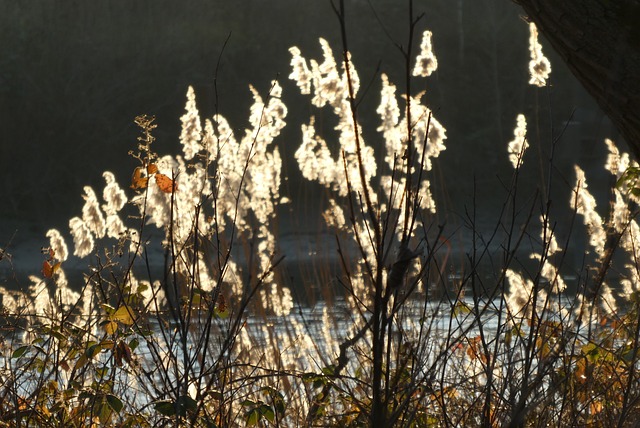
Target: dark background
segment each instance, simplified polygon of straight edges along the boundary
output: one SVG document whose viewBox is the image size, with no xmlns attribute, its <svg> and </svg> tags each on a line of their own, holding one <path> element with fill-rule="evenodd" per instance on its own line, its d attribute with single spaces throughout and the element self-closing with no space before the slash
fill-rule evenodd
<svg viewBox="0 0 640 428">
<path fill-rule="evenodd" d="M 251 102 L 249 83 L 266 95 L 271 80 L 277 77 L 284 89 L 283 98 L 289 110 L 286 127 L 278 142 L 285 164 L 283 192 L 295 202 L 287 208 L 295 221 L 286 224 L 311 230 L 318 225 L 318 188 L 302 181 L 292 156 L 300 142 L 300 126 L 311 114 L 331 116 L 329 111 L 317 113 L 289 79 L 290 46 L 300 46 L 304 57 L 322 59 L 317 37 L 325 37 L 339 54 L 339 28 L 328 1 L 274 0 L 206 0 L 68 1 L 32 0 L 28 2 L 0 0 L 0 220 L 0 240 L 7 240 L 14 232 L 13 220 L 26 221 L 37 229 L 57 227 L 66 232 L 68 219 L 81 213 L 83 185 L 91 185 L 99 193 L 103 185 L 102 171 L 111 170 L 125 188 L 136 162 L 126 154 L 137 144 L 134 117 L 142 113 L 157 116 L 157 151 L 162 154 L 179 154 L 180 121 L 188 85 L 193 85 L 202 117 L 210 116 L 218 109 L 242 135 Z M 506 150 L 518 112 L 527 114 L 532 147 L 524 160 L 529 172 L 520 182 L 534 190 L 547 173 L 546 158 L 554 138 L 564 132 L 556 151 L 557 205 L 567 205 L 569 188 L 574 183 L 573 163 L 578 163 L 591 174 L 591 188 L 603 195 L 609 180 L 603 170 L 606 152 L 603 137 L 618 137 L 604 116 L 544 41 L 544 51 L 553 64 L 550 88 L 541 89 L 528 85 L 528 27 L 518 6 L 508 0 L 427 0 L 415 2 L 416 14 L 424 12 L 414 44 L 419 45 L 422 30 L 431 29 L 439 68 L 430 78 L 415 80 L 415 90 L 427 89 L 427 102 L 447 131 L 447 150 L 439 157 L 432 180 L 441 219 L 455 225 L 472 199 L 475 179 L 476 203 L 488 225 L 505 197 L 499 180 L 508 181 L 511 171 Z M 390 39 L 405 44 L 408 30 L 406 2 L 395 0 L 348 0 L 348 28 L 353 60 L 364 86 L 373 79 L 372 87 L 363 99 L 361 116 L 367 141 L 375 146 L 380 83 L 377 69 L 388 74 L 391 81 L 402 87 L 402 58 Z M 214 88 L 214 77 L 218 60 L 217 97 Z"/>
</svg>

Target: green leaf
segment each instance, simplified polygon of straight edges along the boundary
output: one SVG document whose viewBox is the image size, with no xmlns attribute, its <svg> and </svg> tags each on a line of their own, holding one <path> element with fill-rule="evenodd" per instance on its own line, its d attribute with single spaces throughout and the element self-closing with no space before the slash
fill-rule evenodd
<svg viewBox="0 0 640 428">
<path fill-rule="evenodd" d="M 596 362 L 600 357 L 600 351 L 599 347 L 595 344 L 591 342 L 583 346 L 581 350 L 584 355 L 592 362 Z"/>
<path fill-rule="evenodd" d="M 504 338 L 504 340 L 505 344 L 510 345 L 512 341 L 513 331 L 513 329 L 505 331 Z"/>
<path fill-rule="evenodd" d="M 470 313 L 471 309 L 466 303 L 462 301 L 458 301 L 454 307 L 453 312 L 453 317 L 457 317 L 461 315 L 466 315 Z"/>
<path fill-rule="evenodd" d="M 189 396 L 184 395 L 179 397 L 176 402 L 178 409 L 179 414 L 182 416 L 186 415 L 186 411 L 190 411 L 195 412 L 197 409 L 197 403 L 194 399 Z"/>
<path fill-rule="evenodd" d="M 113 411 L 108 404 L 103 402 L 103 403 L 98 404 L 97 408 L 97 412 L 100 423 L 104 426 L 107 425 L 111 418 L 113 413 Z"/>
<path fill-rule="evenodd" d="M 129 343 L 129 346 L 132 352 L 136 350 L 136 349 L 139 345 L 139 341 L 137 338 L 133 338 Z"/>
<path fill-rule="evenodd" d="M 48 334 L 62 342 L 66 342 L 67 338 L 63 333 L 61 333 L 57 327 L 46 326 L 42 329 L 44 334 Z"/>
<path fill-rule="evenodd" d="M 197 307 L 201 302 L 202 301 L 201 296 L 199 292 L 194 292 L 192 296 L 192 303 L 193 307 Z"/>
<path fill-rule="evenodd" d="M 89 391 L 83 390 L 78 394 L 78 398 L 81 400 L 91 400 L 94 398 L 94 394 L 93 394 Z"/>
<path fill-rule="evenodd" d="M 173 402 L 167 400 L 163 400 L 161 401 L 157 401 L 154 405 L 154 409 L 163 415 L 168 416 L 174 416 L 175 414 L 175 407 Z"/>
<path fill-rule="evenodd" d="M 284 415 L 286 408 L 286 402 L 282 393 L 274 388 L 272 387 L 266 386 L 262 388 L 261 387 L 261 391 L 270 398 L 273 405 L 275 407 L 275 411 L 280 415 Z"/>
<path fill-rule="evenodd" d="M 262 416 L 268 420 L 270 422 L 274 422 L 275 420 L 275 414 L 274 409 L 270 406 L 263 404 L 263 405 L 258 408 L 258 409 Z"/>
<path fill-rule="evenodd" d="M 230 313 L 231 312 L 227 309 L 224 311 L 220 311 L 217 309 L 215 309 L 215 316 L 220 319 L 226 319 L 229 317 Z"/>
<path fill-rule="evenodd" d="M 88 360 L 86 353 L 83 353 L 78 359 L 75 364 L 74 367 L 75 369 L 79 369 L 83 367 L 87 364 Z"/>
<path fill-rule="evenodd" d="M 101 352 L 102 348 L 101 344 L 97 343 L 91 345 L 86 349 L 85 354 L 87 358 L 92 358 L 97 355 Z"/>
<path fill-rule="evenodd" d="M 123 404 L 121 400 L 115 396 L 110 394 L 106 394 L 106 400 L 108 404 L 116 413 L 120 413 L 123 407 Z"/>
<path fill-rule="evenodd" d="M 241 403 L 242 406 L 249 407 L 253 407 L 257 405 L 255 404 L 258 404 L 253 401 L 247 399 L 242 402 Z"/>
<path fill-rule="evenodd" d="M 329 376 L 333 376 L 335 372 L 335 367 L 334 365 L 330 365 L 328 366 L 327 366 L 322 369 L 322 373 Z"/>
<path fill-rule="evenodd" d="M 166 416 L 172 416 L 176 415 L 176 409 L 178 415 L 182 416 L 186 415 L 187 411 L 192 411 L 192 412 L 197 410 L 197 402 L 189 396 L 181 396 L 174 402 L 166 400 L 157 401 L 154 405 L 155 410 L 162 414 Z"/>
<path fill-rule="evenodd" d="M 207 395 L 208 395 L 215 400 L 221 400 L 223 399 L 223 395 L 221 391 L 215 389 L 211 389 L 207 391 Z"/>
<path fill-rule="evenodd" d="M 328 383 L 327 378 L 323 377 L 319 377 L 312 383 L 313 388 L 318 389 L 323 387 Z"/>
<path fill-rule="evenodd" d="M 19 358 L 21 357 L 29 350 L 30 346 L 26 345 L 27 346 L 22 346 L 16 349 L 12 354 L 12 358 Z"/>
<path fill-rule="evenodd" d="M 254 408 L 245 413 L 246 422 L 247 426 L 253 426 L 257 424 L 260 419 L 261 415 L 257 408 Z"/>
<path fill-rule="evenodd" d="M 322 404 L 319 400 L 320 403 L 317 408 L 317 409 L 314 414 L 315 417 L 320 417 L 325 415 L 326 410 L 326 406 L 323 402 Z M 316 399 L 321 395 L 319 394 L 317 398 L 316 396 Z"/>
<path fill-rule="evenodd" d="M 107 367 L 99 367 L 95 369 L 96 376 L 100 379 L 102 379 L 106 377 L 109 373 L 109 368 Z"/>
<path fill-rule="evenodd" d="M 302 378 L 303 382 L 312 384 L 313 388 L 318 388 L 322 387 L 328 383 L 328 380 L 326 376 L 321 375 L 314 373 L 305 373 Z"/>
<path fill-rule="evenodd" d="M 136 289 L 136 294 L 142 295 L 145 291 L 149 288 L 147 284 L 143 282 L 139 282 Z"/>
</svg>

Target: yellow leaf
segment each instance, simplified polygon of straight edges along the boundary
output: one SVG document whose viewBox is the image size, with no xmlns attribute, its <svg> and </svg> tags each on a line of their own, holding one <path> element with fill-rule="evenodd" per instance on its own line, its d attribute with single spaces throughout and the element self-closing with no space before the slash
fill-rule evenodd
<svg viewBox="0 0 640 428">
<path fill-rule="evenodd" d="M 105 349 L 111 349 L 113 348 L 115 344 L 114 341 L 110 340 L 104 340 L 100 342 L 100 345 Z"/>
<path fill-rule="evenodd" d="M 114 334 L 117 329 L 118 324 L 114 321 L 108 321 L 104 326 L 105 332 L 110 335 Z"/>
<path fill-rule="evenodd" d="M 51 415 L 51 413 L 49 409 L 45 406 L 40 405 L 38 408 L 44 417 L 50 417 Z"/>
<path fill-rule="evenodd" d="M 134 322 L 131 310 L 127 306 L 123 305 L 116 310 L 110 317 L 111 320 L 118 321 L 126 325 L 132 325 Z"/>
</svg>

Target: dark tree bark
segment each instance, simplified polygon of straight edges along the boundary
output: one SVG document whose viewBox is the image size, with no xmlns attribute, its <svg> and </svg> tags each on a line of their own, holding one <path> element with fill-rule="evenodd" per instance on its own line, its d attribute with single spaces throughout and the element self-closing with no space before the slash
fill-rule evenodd
<svg viewBox="0 0 640 428">
<path fill-rule="evenodd" d="M 628 144 L 636 159 L 640 159 L 640 0 L 513 0 L 519 4 L 579 80 L 616 126 Z"/>
</svg>

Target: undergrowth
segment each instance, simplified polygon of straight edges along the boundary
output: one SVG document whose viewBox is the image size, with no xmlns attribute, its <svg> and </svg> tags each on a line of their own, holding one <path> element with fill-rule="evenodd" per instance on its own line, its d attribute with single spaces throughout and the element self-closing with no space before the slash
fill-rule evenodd
<svg viewBox="0 0 640 428">
<path fill-rule="evenodd" d="M 324 219 L 333 236 L 340 272 L 335 276 L 331 268 L 303 280 L 306 285 L 321 281 L 325 298 L 312 307 L 293 298 L 294 285 L 283 266 L 288 250 L 279 244 L 277 208 L 289 201 L 280 193 L 282 158 L 275 142 L 285 124 L 287 109 L 280 98 L 283 88 L 274 80 L 266 96 L 251 88 L 254 100 L 245 134 L 237 136 L 221 114 L 202 120 L 197 110 L 194 91 L 189 88 L 180 141 L 182 153 L 175 156 L 158 154 L 154 147 L 155 118 L 139 115 L 140 138 L 130 154 L 137 164 L 126 189 L 107 171 L 101 202 L 92 187 L 85 187 L 83 212 L 69 221 L 74 255 L 90 261 L 82 284 L 70 284 L 64 271 L 69 252 L 64 235 L 54 228 L 48 232 L 49 246 L 43 249 L 42 271 L 20 292 L 8 287 L 1 289 L 0 426 L 24 427 L 147 426 L 337 426 L 341 427 L 530 426 L 628 426 L 640 417 L 638 290 L 637 166 L 608 139 L 611 207 L 604 219 L 598 213 L 583 171 L 576 165 L 574 185 L 563 215 L 571 219 L 570 230 L 559 234 L 549 194 L 556 183 L 552 156 L 559 138 L 550 143 L 547 177 L 539 192 L 522 196 L 519 181 L 525 162 L 529 142 L 526 116 L 517 116 L 514 137 L 503 154 L 514 165 L 511 180 L 503 183 L 504 203 L 490 233 L 477 227 L 475 202 L 463 217 L 471 238 L 464 263 L 452 268 L 451 243 L 453 232 L 438 222 L 432 166 L 445 147 L 446 131 L 424 102 L 425 94 L 415 92 L 413 81 L 429 77 L 437 68 L 429 31 L 418 32 L 420 18 L 409 1 L 408 39 L 395 44 L 405 68 L 402 96 L 384 73 L 380 75 L 379 127 L 375 143 L 364 141 L 359 112 L 361 83 L 350 55 L 344 2 L 333 3 L 343 43 L 337 58 L 328 42 L 321 39 L 322 60 L 308 60 L 293 46 L 290 77 L 319 113 L 335 115 L 335 133 L 327 137 L 317 131 L 314 115 L 301 128 L 301 142 L 294 155 L 305 179 L 315 181 L 326 190 Z M 577 233 L 586 233 L 587 249 L 572 288 L 566 286 L 567 249 Z M 531 26 L 531 82 L 545 91 L 550 68 Z M 484 270 L 488 263 L 493 269 L 488 280 Z"/>
</svg>

